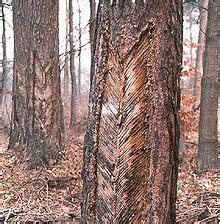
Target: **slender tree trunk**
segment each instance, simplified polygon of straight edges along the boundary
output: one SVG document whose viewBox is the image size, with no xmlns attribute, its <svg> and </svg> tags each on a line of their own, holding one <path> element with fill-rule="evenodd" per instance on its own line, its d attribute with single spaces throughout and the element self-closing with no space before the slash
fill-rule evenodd
<svg viewBox="0 0 220 224">
<path fill-rule="evenodd" d="M 199 140 L 198 163 L 198 168 L 201 170 L 206 170 L 219 167 L 218 158 L 217 147 L 218 143 L 217 132 L 217 126 L 218 90 L 218 85 L 219 75 L 220 59 L 219 55 L 220 49 L 220 35 L 218 35 L 220 32 L 220 25 L 219 21 L 220 13 L 220 0 L 209 0 L 208 15 L 208 20 L 206 36 L 206 47 L 204 55 L 204 73 L 202 78 L 201 87 L 201 104 L 200 111 L 199 134 Z"/>
<path fill-rule="evenodd" d="M 61 142 L 60 113 L 61 106 L 60 83 L 59 56 L 58 48 L 59 44 L 58 35 L 58 0 L 50 1 L 39 1 L 37 0 L 29 1 L 15 0 L 13 4 L 14 45 L 14 60 L 13 101 L 12 125 L 9 148 L 17 145 L 26 147 L 30 167 L 42 166 L 49 165 L 61 158 L 62 146 Z"/>
<path fill-rule="evenodd" d="M 75 53 L 73 35 L 73 13 L 72 0 L 69 0 L 69 34 L 70 52 L 70 66 L 71 84 L 71 106 L 70 123 L 70 127 L 73 127 L 75 122 L 76 116 L 76 101 L 77 91 L 76 82 L 75 65 Z"/>
<path fill-rule="evenodd" d="M 193 8 L 192 4 L 189 4 L 189 12 L 190 10 L 189 17 L 189 26 L 190 38 L 189 36 L 190 42 L 190 53 L 189 57 L 190 55 L 189 66 L 192 67 L 193 67 L 193 49 L 192 45 L 193 41 L 193 37 L 192 33 L 193 23 L 192 14 Z"/>
<path fill-rule="evenodd" d="M 80 7 L 79 0 L 77 0 L 78 6 L 79 26 L 79 46 L 78 61 L 78 95 L 79 99 L 81 95 L 81 57 L 82 39 L 81 24 L 81 9 Z"/>
<path fill-rule="evenodd" d="M 189 49 L 190 53 L 189 51 L 189 67 L 192 68 L 194 67 L 193 49 L 193 21 L 192 14 L 193 10 L 193 6 L 190 2 L 189 7 L 189 35 L 190 33 L 189 38 L 190 44 Z M 193 94 L 194 82 L 194 76 L 191 76 L 189 80 L 189 83 L 188 88 L 190 89 L 190 93 Z"/>
<path fill-rule="evenodd" d="M 6 44 L 6 36 L 5 19 L 4 8 L 4 4 L 1 4 L 1 8 L 2 22 L 2 26 L 3 30 L 2 35 L 2 48 L 3 52 L 2 69 L 2 93 L 0 95 L 0 108 L 2 108 L 3 101 L 4 95 L 4 91 L 7 87 L 7 78 L 8 74 L 7 61 Z"/>
<path fill-rule="evenodd" d="M 90 32 L 89 30 L 90 35 L 90 39 L 91 53 L 91 57 L 93 54 L 93 50 L 94 40 L 95 32 L 96 16 L 96 0 L 90 0 Z"/>
<path fill-rule="evenodd" d="M 60 124 L 61 128 L 61 132 L 63 136 L 64 139 L 66 139 L 66 130 L 65 119 L 64 106 L 63 99 L 60 106 L 61 106 L 60 113 L 61 111 L 61 126 Z"/>
<path fill-rule="evenodd" d="M 61 117 L 61 122 L 62 120 L 61 126 L 63 130 L 64 136 L 65 139 L 66 137 L 66 131 L 65 114 L 70 114 L 70 98 L 69 85 L 70 81 L 69 72 L 69 10 L 68 1 L 70 0 L 66 0 L 66 33 L 65 52 L 64 71 L 64 92 L 62 100 L 63 98 L 63 103 L 61 107 L 62 114 Z"/>
<path fill-rule="evenodd" d="M 208 0 L 202 0 L 202 4 L 201 5 L 203 8 L 199 8 L 200 12 L 200 28 L 198 41 L 197 48 L 196 65 L 195 64 L 196 71 L 194 79 L 194 92 L 193 94 L 195 98 L 195 102 L 197 102 L 199 99 L 200 88 L 199 88 L 201 84 L 199 82 L 199 78 L 202 77 L 203 71 L 203 54 L 205 43 L 205 36 L 207 24 L 207 10 L 203 9 L 204 8 L 208 8 Z"/>
<path fill-rule="evenodd" d="M 68 57 L 69 59 L 68 55 L 68 51 L 69 35 L 69 13 L 68 4 L 68 0 L 66 0 L 66 36 L 65 51 L 64 74 L 64 98 L 65 107 L 68 108 L 67 101 L 68 101 L 67 99 L 69 96 L 69 65 L 68 60 L 69 62 Z"/>
<path fill-rule="evenodd" d="M 92 62 L 90 102 L 87 132 L 85 137 L 83 175 L 83 200 L 82 213 L 83 223 L 175 223 L 175 208 L 178 162 L 179 130 L 179 121 L 178 114 L 180 95 L 179 81 L 180 77 L 182 54 L 182 1 L 155 1 L 151 0 L 145 1 L 113 1 L 112 5 L 110 1 L 101 0 L 98 7 L 97 28 L 96 42 Z"/>
</svg>

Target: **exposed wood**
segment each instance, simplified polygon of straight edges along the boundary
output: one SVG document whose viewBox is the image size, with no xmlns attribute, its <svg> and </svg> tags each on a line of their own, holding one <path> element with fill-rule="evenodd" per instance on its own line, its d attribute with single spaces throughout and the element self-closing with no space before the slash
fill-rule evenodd
<svg viewBox="0 0 220 224">
<path fill-rule="evenodd" d="M 9 147 L 12 148 L 17 145 L 26 149 L 30 167 L 43 166 L 47 166 L 54 163 L 61 158 L 62 152 L 62 144 L 60 112 L 61 106 L 60 83 L 59 56 L 58 48 L 59 44 L 58 35 L 58 0 L 48 2 L 35 0 L 31 1 L 17 0 L 13 2 L 14 44 L 14 66 L 13 89 L 13 103 L 12 124 Z"/>
<path fill-rule="evenodd" d="M 13 103 L 11 125 L 11 130 L 9 144 L 9 148 L 13 148 L 17 145 L 23 145 L 27 143 L 27 109 L 28 105 L 27 98 L 25 83 L 26 77 L 28 76 L 27 72 L 31 73 L 29 64 L 30 60 L 30 55 L 24 52 L 30 52 L 30 39 L 28 42 L 28 38 L 30 38 L 30 18 L 31 14 L 30 3 L 23 4 L 21 1 L 13 1 L 13 14 L 14 36 L 14 54 L 13 77 L 13 98 L 12 96 Z M 19 13 L 21 13 L 23 19 L 22 23 L 18 17 Z"/>
<path fill-rule="evenodd" d="M 103 0 L 99 2 L 97 22 L 94 55 L 92 59 L 91 88 L 90 96 L 88 124 L 84 148 L 83 184 L 83 202 L 82 213 L 83 223 L 175 223 L 175 212 L 176 190 L 178 159 L 179 131 L 178 112 L 180 96 L 179 82 L 182 56 L 182 1 L 135 1 L 115 1 L 111 3 Z"/>
</svg>

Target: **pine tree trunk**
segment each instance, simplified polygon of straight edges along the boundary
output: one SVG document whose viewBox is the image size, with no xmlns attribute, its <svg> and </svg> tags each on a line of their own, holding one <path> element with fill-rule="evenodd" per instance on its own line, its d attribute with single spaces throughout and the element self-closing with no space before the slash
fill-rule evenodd
<svg viewBox="0 0 220 224">
<path fill-rule="evenodd" d="M 70 51 L 70 67 L 71 85 L 71 103 L 70 122 L 70 127 L 73 127 L 76 119 L 76 104 L 77 90 L 76 83 L 75 64 L 75 53 L 73 35 L 73 11 L 72 0 L 69 0 L 69 33 Z"/>
<path fill-rule="evenodd" d="M 64 97 L 65 101 L 64 103 L 66 108 L 68 108 L 68 103 L 67 103 L 69 95 L 69 73 L 68 52 L 69 35 L 69 13 L 68 4 L 68 0 L 66 0 L 66 36 L 65 51 L 64 74 Z"/>
<path fill-rule="evenodd" d="M 97 22 L 97 32 L 92 69 L 88 124 L 87 131 L 85 138 L 83 174 L 83 202 L 82 213 L 83 223 L 175 223 L 175 210 L 178 158 L 179 134 L 179 121 L 178 114 L 180 95 L 179 81 L 180 77 L 182 54 L 182 1 L 155 1 L 151 0 L 145 1 L 113 1 L 113 3 L 104 0 L 99 2 Z"/>
<path fill-rule="evenodd" d="M 17 0 L 13 2 L 14 49 L 13 99 L 12 125 L 9 148 L 16 145 L 23 146 L 26 148 L 29 159 L 28 159 L 30 167 L 43 166 L 56 162 L 61 156 L 62 147 L 61 142 L 60 114 L 61 104 L 60 85 L 59 54 L 58 49 L 59 44 L 58 35 L 58 0 L 50 1 L 36 1 L 38 0 L 28 1 Z"/>
<path fill-rule="evenodd" d="M 78 61 L 78 97 L 80 100 L 81 92 L 81 60 L 82 44 L 82 37 L 81 22 L 81 10 L 79 0 L 77 0 L 78 7 L 78 11 L 79 25 L 79 29 L 78 27 L 79 31 L 78 30 L 79 38 L 79 46 Z"/>
<path fill-rule="evenodd" d="M 3 58 L 2 61 L 2 87 L 1 85 L 2 89 L 0 95 L 0 108 L 2 108 L 3 104 L 4 95 L 4 91 L 7 87 L 7 80 L 8 72 L 7 65 L 7 61 L 6 44 L 6 36 L 5 19 L 4 8 L 4 4 L 2 4 L 0 5 L 1 9 L 2 23 L 3 32 L 2 33 L 2 54 Z"/>
<path fill-rule="evenodd" d="M 194 92 L 193 94 L 195 98 L 195 102 L 197 102 L 199 100 L 200 96 L 200 91 L 201 89 L 199 88 L 201 84 L 199 81 L 202 76 L 203 72 L 203 54 L 205 43 L 205 36 L 207 24 L 207 10 L 200 8 L 200 28 L 198 41 L 197 48 L 196 65 L 195 64 L 196 71 L 194 79 Z M 207 9 L 208 7 L 208 0 L 202 0 L 202 7 Z"/>
<path fill-rule="evenodd" d="M 91 53 L 91 57 L 93 55 L 93 51 L 94 39 L 95 32 L 96 18 L 96 0 L 90 0 L 90 32 L 89 30 L 90 38 Z"/>
<path fill-rule="evenodd" d="M 213 0 L 209 0 L 208 15 L 208 20 L 206 36 L 206 47 L 204 55 L 204 73 L 202 78 L 201 87 L 201 104 L 200 111 L 199 134 L 199 140 L 198 163 L 198 168 L 201 170 L 206 170 L 219 167 L 218 158 L 217 148 L 218 144 L 217 129 L 217 125 L 218 91 L 218 83 L 219 75 L 220 59 L 219 55 L 220 49 L 220 25 L 219 21 L 220 13 L 220 0 L 215 1 Z"/>
</svg>

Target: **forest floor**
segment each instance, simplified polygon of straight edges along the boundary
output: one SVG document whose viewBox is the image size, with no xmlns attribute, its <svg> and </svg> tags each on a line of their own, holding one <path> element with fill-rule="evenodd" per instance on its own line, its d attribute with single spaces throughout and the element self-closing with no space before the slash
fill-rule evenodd
<svg viewBox="0 0 220 224">
<path fill-rule="evenodd" d="M 63 220 L 67 223 L 80 223 L 80 211 L 82 196 L 82 182 L 81 178 L 82 160 L 83 129 L 77 136 L 70 132 L 67 134 L 72 137 L 68 139 L 65 149 L 65 156 L 61 164 L 55 166 L 48 169 L 44 168 L 33 170 L 28 170 L 25 161 L 26 156 L 24 151 L 20 149 L 10 150 L 4 150 L 7 142 L 5 138 L 0 142 L 1 154 L 1 187 L 0 191 L 2 196 L 0 218 L 2 224 L 4 219 L 7 223 L 21 221 L 59 221 Z M 219 223 L 220 219 L 220 190 L 219 173 L 214 171 L 210 172 L 198 173 L 196 170 L 195 160 L 196 156 L 196 146 L 186 147 L 185 154 L 186 161 L 181 163 L 179 169 L 178 191 L 177 210 L 177 219 L 178 223 L 211 223 Z"/>
</svg>

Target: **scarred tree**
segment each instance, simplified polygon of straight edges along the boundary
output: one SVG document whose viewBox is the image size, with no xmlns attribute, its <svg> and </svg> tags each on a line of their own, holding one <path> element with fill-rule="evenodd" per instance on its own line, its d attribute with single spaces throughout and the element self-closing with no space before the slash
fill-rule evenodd
<svg viewBox="0 0 220 224">
<path fill-rule="evenodd" d="M 32 167 L 47 165 L 58 160 L 61 156 L 62 149 L 60 123 L 60 105 L 61 101 L 60 90 L 60 81 L 59 58 L 58 46 L 59 42 L 58 37 L 58 0 L 47 1 L 29 0 L 27 1 L 17 0 L 13 2 L 14 49 L 13 94 L 13 102 L 12 123 L 9 147 L 11 148 L 17 145 L 24 146 L 29 157 L 29 165 Z"/>
<path fill-rule="evenodd" d="M 140 0 L 133 1 L 129 0 L 110 1 L 101 0 L 98 7 L 97 22 L 91 73 L 91 85 L 88 124 L 85 139 L 83 169 L 83 198 L 82 215 L 83 223 L 175 223 L 175 210 L 178 158 L 179 134 L 179 120 L 178 116 L 180 93 L 179 81 L 180 77 L 182 53 L 182 0 L 176 0 L 148 0 L 144 1 Z"/>
</svg>

